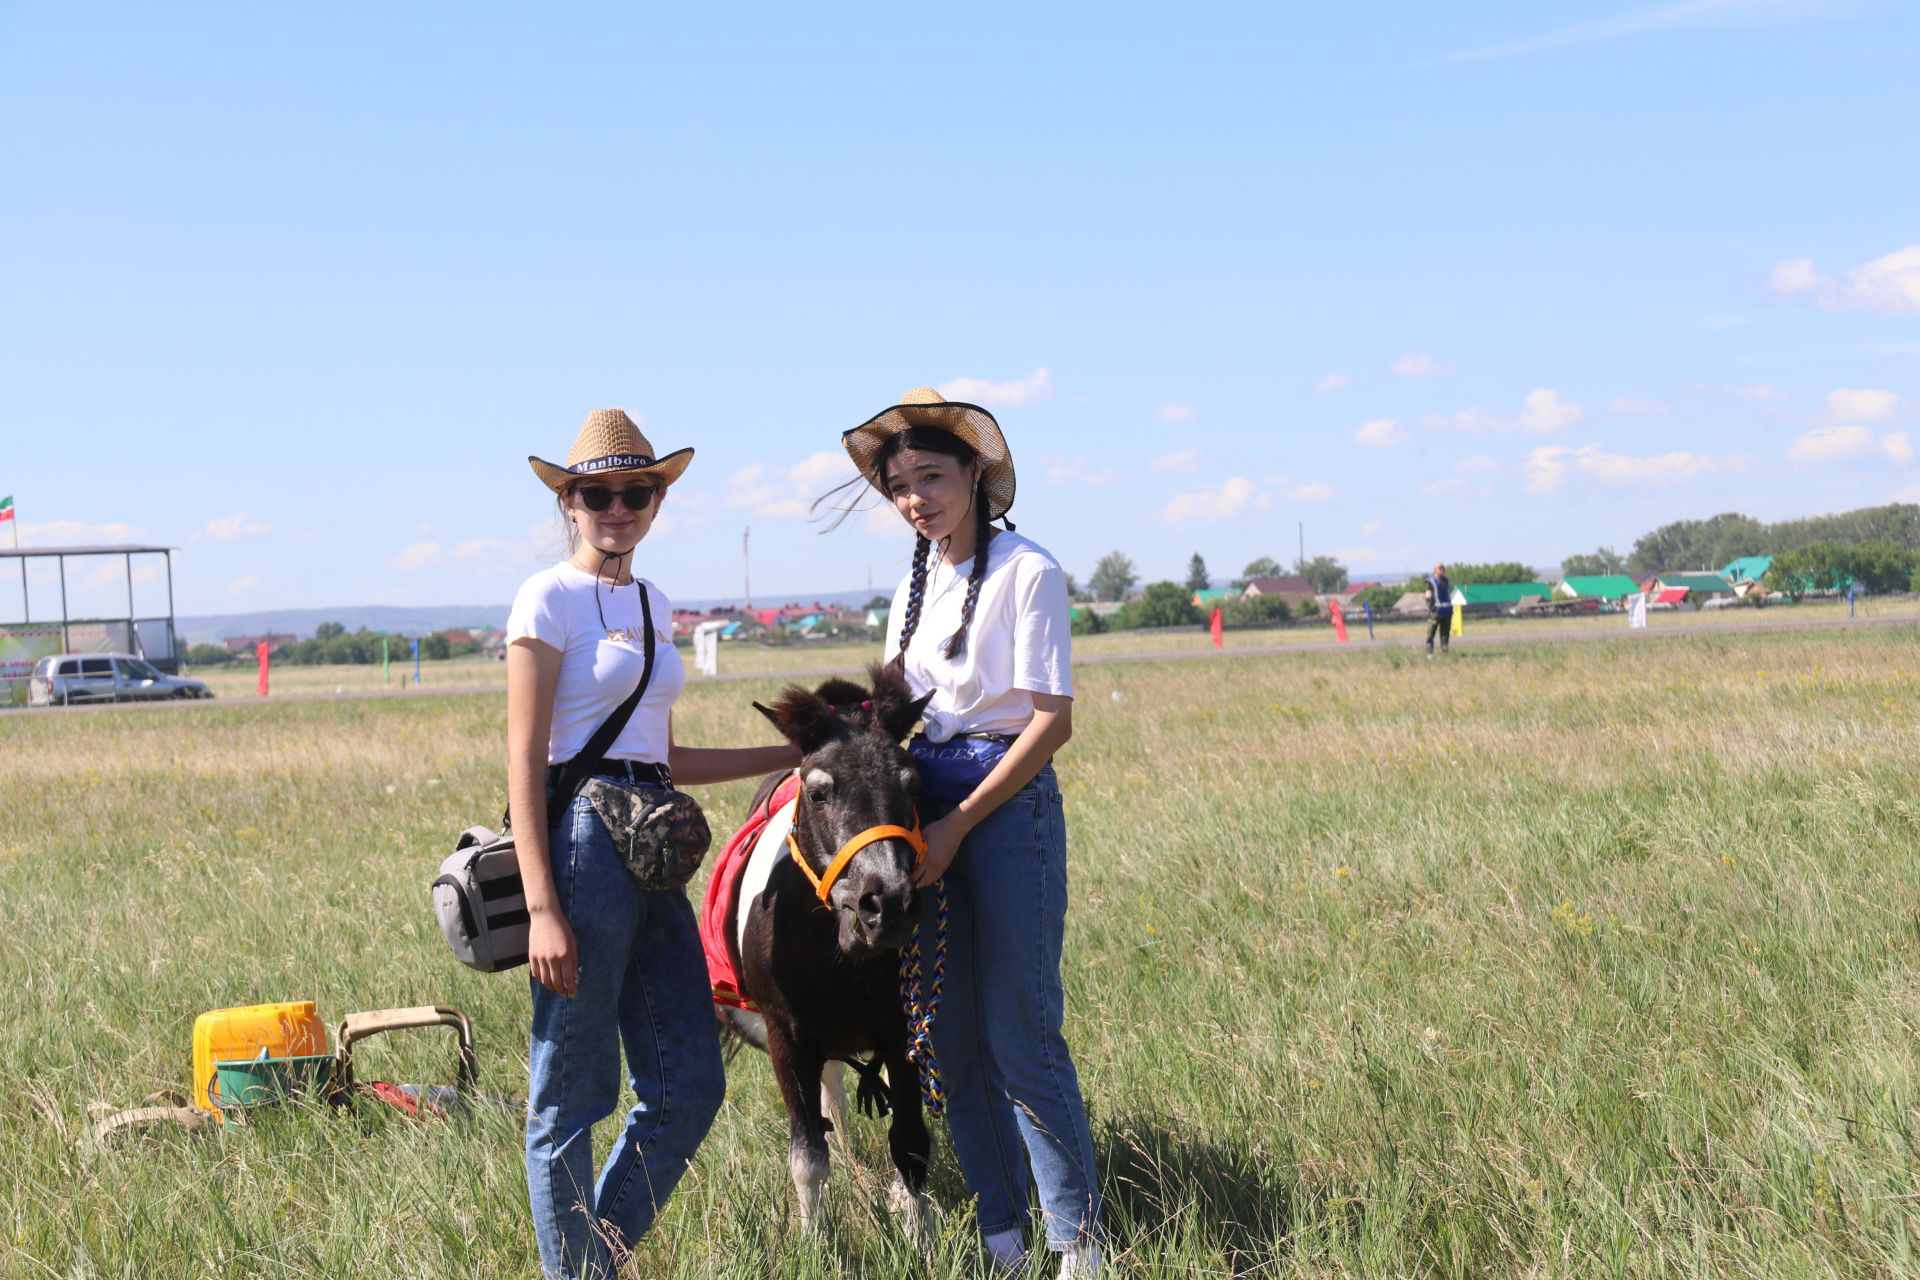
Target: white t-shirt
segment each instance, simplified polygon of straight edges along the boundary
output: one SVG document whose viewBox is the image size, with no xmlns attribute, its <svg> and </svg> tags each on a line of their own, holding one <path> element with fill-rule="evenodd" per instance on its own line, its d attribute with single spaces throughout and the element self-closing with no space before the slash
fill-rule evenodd
<svg viewBox="0 0 1920 1280">
<path fill-rule="evenodd" d="M 946 658 L 943 647 L 960 625 L 973 560 L 951 567 L 932 554 L 918 625 L 906 653 L 905 672 L 915 697 L 934 691 L 924 715 L 927 738 L 938 743 L 964 732 L 1019 734 L 1034 715 L 1033 692 L 1071 697 L 1070 610 L 1065 573 L 1051 555 L 1027 537 L 1003 529 L 988 542 L 986 571 L 965 647 L 957 659 Z M 911 571 L 897 589 L 889 615 L 885 656 L 897 652 L 912 580 Z"/>
<path fill-rule="evenodd" d="M 632 693 L 644 670 L 644 625 L 639 593 L 632 584 L 615 589 L 565 561 L 528 578 L 516 595 L 507 626 L 508 643 L 525 638 L 537 639 L 562 653 L 548 752 L 549 764 L 569 760 L 582 749 L 596 728 Z M 647 691 L 605 757 L 666 764 L 670 745 L 669 714 L 686 681 L 683 662 L 671 639 L 671 605 L 655 585 L 640 579 L 649 595 L 656 637 L 654 670 Z"/>
</svg>

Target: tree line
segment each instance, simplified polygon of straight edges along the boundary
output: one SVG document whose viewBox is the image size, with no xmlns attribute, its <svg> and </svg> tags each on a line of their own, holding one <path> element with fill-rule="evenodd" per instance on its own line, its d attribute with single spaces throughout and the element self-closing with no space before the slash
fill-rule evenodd
<svg viewBox="0 0 1920 1280">
<path fill-rule="evenodd" d="M 367 665 L 382 662 L 383 654 L 395 661 L 411 660 L 411 637 L 374 632 L 364 627 L 351 633 L 338 621 L 321 622 L 313 636 L 274 652 L 273 661 L 291 665 Z M 456 641 L 445 630 L 420 637 L 421 657 L 433 661 L 482 652 L 485 642 L 478 634 Z M 210 666 L 254 661 L 252 651 L 233 653 L 221 645 L 202 643 L 188 647 L 185 658 L 190 666 Z"/>
<path fill-rule="evenodd" d="M 1834 514 L 1767 523 L 1737 512 L 1677 521 L 1643 534 L 1625 555 L 1609 547 L 1565 557 L 1559 572 L 1565 576 L 1629 575 L 1641 580 L 1664 571 L 1716 571 L 1742 556 L 1772 555 L 1774 563 L 1767 585 L 1795 596 L 1853 582 L 1869 593 L 1920 590 L 1920 505 L 1897 503 Z M 1193 593 L 1212 588 L 1213 580 L 1202 554 L 1192 554 L 1184 583 L 1154 582 L 1133 598 L 1141 578 L 1131 558 L 1117 549 L 1100 558 L 1084 587 L 1069 574 L 1069 592 L 1077 602 L 1129 602 L 1095 627 L 1166 626 L 1202 621 L 1201 611 L 1190 604 Z M 1349 569 L 1331 555 L 1295 559 L 1290 569 L 1271 556 L 1253 559 L 1229 585 L 1237 590 L 1253 579 L 1294 575 L 1305 579 L 1317 594 L 1343 591 L 1349 583 Z M 1455 586 L 1545 580 L 1533 567 L 1517 562 L 1448 562 L 1448 577 Z M 1295 611 L 1274 597 L 1237 597 L 1221 602 L 1227 623 L 1284 620 Z M 1416 574 L 1403 583 L 1382 583 L 1355 594 L 1353 603 L 1388 612 L 1407 592 L 1424 592 L 1425 576 Z"/>
</svg>

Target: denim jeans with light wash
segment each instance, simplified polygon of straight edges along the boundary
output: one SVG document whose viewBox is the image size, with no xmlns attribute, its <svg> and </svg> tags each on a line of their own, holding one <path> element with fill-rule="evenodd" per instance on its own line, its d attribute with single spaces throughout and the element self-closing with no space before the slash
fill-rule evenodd
<svg viewBox="0 0 1920 1280">
<path fill-rule="evenodd" d="M 724 1074 L 704 960 L 691 907 L 684 891 L 643 892 L 628 872 L 589 801 L 577 797 L 549 834 L 558 903 L 573 931 L 579 955 L 578 995 L 562 997 L 534 982 L 526 1158 L 532 1217 L 547 1280 L 612 1277 L 634 1242 L 647 1231 L 709 1129 L 724 1097 Z M 618 1107 L 622 1044 L 635 1101 L 598 1181 L 594 1179 L 591 1127 Z"/>
<path fill-rule="evenodd" d="M 1067 895 L 1065 822 L 1057 778 L 1051 765 L 971 831 L 944 877 L 950 904 L 945 989 L 933 1031 L 934 1051 L 945 1090 L 951 1138 L 985 1235 L 1028 1227 L 1031 1191 L 1037 1186 L 1048 1245 L 1056 1250 L 1099 1238 L 1099 1192 L 1090 1131 L 1077 1076 L 1062 1030 L 1064 997 L 1060 973 Z M 914 752 L 925 780 L 922 821 L 934 821 L 970 791 L 965 764 L 952 760 L 954 745 L 916 742 Z M 934 894 L 922 894 L 923 939 L 931 936 Z M 982 743 L 982 757 L 998 756 Z"/>
</svg>

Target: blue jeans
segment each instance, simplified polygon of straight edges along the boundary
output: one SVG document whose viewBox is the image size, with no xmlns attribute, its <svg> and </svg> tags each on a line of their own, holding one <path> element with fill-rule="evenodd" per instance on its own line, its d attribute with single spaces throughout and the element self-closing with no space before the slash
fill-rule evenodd
<svg viewBox="0 0 1920 1280">
<path fill-rule="evenodd" d="M 945 989 L 932 1037 L 946 1096 L 951 1138 L 985 1235 L 1028 1227 L 1030 1194 L 1037 1185 L 1048 1245 L 1056 1251 L 1098 1237 L 1099 1195 L 1091 1136 L 1076 1071 L 1062 1032 L 1064 997 L 1060 973 L 1067 895 L 1065 821 L 1055 772 L 1050 765 L 971 832 L 944 878 L 950 903 Z M 927 779 L 922 820 L 938 819 L 972 788 L 923 744 L 914 749 Z M 925 937 L 931 937 L 933 894 L 922 894 Z"/>
<path fill-rule="evenodd" d="M 544 1275 L 550 1280 L 611 1277 L 631 1246 L 649 1228 L 713 1122 L 725 1094 L 724 1073 L 704 960 L 691 907 L 683 891 L 643 892 L 622 863 L 602 822 L 585 798 L 576 798 L 550 832 L 551 860 L 559 904 L 573 931 L 579 955 L 578 996 L 564 998 L 533 982 L 526 1162 L 532 1214 Z M 617 1109 L 622 1044 L 635 1101 L 604 1168 L 594 1180 L 591 1127 Z"/>
</svg>

